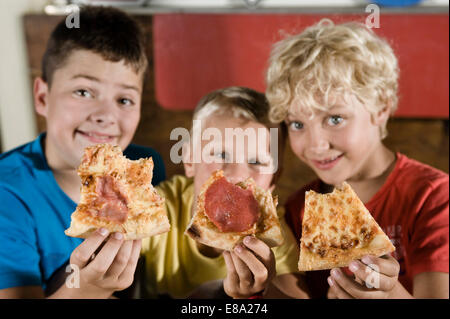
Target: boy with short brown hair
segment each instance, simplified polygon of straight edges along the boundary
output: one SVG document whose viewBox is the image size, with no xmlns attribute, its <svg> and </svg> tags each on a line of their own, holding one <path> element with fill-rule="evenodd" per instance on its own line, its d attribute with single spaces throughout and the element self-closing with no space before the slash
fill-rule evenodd
<svg viewBox="0 0 450 319">
<path fill-rule="evenodd" d="M 152 156 L 155 165 L 153 184 L 157 184 L 166 177 L 161 156 L 152 149 L 130 144 L 140 119 L 141 98 L 144 75 L 147 65 L 143 32 L 132 18 L 118 9 L 103 7 L 83 7 L 79 12 L 80 28 L 67 28 L 64 19 L 56 26 L 49 41 L 42 63 L 42 76 L 34 81 L 34 99 L 36 111 L 46 118 L 47 130 L 35 140 L 0 156 L 0 242 L 0 298 L 32 298 L 48 296 L 58 298 L 107 298 L 115 291 L 128 287 L 132 282 L 141 245 L 141 241 L 124 241 L 122 235 L 118 233 L 108 238 L 107 230 L 101 229 L 85 240 L 68 237 L 63 232 L 69 227 L 71 213 L 75 211 L 80 195 L 80 181 L 77 171 L 85 147 L 100 143 L 117 144 L 124 150 L 124 154 L 131 159 Z M 73 288 L 56 281 L 57 273 L 71 272 L 65 268 L 69 259 L 72 266 L 77 267 L 78 283 Z"/>
</svg>

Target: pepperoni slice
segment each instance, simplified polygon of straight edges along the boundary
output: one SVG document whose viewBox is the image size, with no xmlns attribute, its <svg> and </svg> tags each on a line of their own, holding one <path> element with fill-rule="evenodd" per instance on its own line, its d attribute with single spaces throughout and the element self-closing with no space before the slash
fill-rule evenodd
<svg viewBox="0 0 450 319">
<path fill-rule="evenodd" d="M 89 209 L 89 211 L 99 217 L 108 221 L 116 222 L 121 223 L 125 222 L 127 219 L 128 210 L 126 197 L 122 193 L 119 188 L 119 187 L 111 176 L 104 176 L 98 178 L 96 187 L 95 191 L 98 196 L 96 200 L 92 204 L 94 209 Z"/>
<path fill-rule="evenodd" d="M 209 219 L 223 232 L 242 232 L 251 228 L 258 219 L 260 214 L 258 204 L 251 190 L 245 189 L 228 182 L 224 176 L 210 185 L 205 195 L 205 212 Z"/>
</svg>

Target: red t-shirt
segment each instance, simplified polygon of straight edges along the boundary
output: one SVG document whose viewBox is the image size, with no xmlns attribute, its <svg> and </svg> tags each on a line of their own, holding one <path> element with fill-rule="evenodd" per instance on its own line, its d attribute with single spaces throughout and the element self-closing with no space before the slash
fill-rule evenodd
<svg viewBox="0 0 450 319">
<path fill-rule="evenodd" d="M 397 249 L 393 254 L 400 264 L 399 282 L 412 294 L 413 282 L 413 276 L 423 272 L 449 272 L 449 175 L 441 171 L 397 153 L 397 160 L 394 168 L 384 184 L 372 198 L 365 205 L 382 229 L 389 237 Z M 305 191 L 312 190 L 320 192 L 321 180 L 316 180 L 290 196 L 286 204 L 286 220 L 299 241 L 301 236 L 301 220 L 303 216 L 304 207 Z M 326 279 L 329 275 L 329 270 L 306 272 L 307 283 L 313 297 L 324 298 L 328 289 Z"/>
</svg>

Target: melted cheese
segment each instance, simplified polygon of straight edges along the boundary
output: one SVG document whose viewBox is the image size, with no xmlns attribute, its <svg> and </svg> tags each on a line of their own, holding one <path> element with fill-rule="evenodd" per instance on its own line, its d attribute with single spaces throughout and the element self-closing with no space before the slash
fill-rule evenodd
<svg viewBox="0 0 450 319">
<path fill-rule="evenodd" d="M 310 191 L 306 193 L 305 202 L 305 210 L 303 224 L 302 244 L 311 251 L 322 256 L 326 256 L 327 252 L 331 249 L 348 250 L 348 249 L 365 247 L 369 245 L 378 245 L 379 240 L 376 234 L 379 233 L 379 229 L 370 214 L 361 202 L 347 185 L 343 190 L 335 189 L 334 193 L 326 194 L 320 194 Z"/>
</svg>

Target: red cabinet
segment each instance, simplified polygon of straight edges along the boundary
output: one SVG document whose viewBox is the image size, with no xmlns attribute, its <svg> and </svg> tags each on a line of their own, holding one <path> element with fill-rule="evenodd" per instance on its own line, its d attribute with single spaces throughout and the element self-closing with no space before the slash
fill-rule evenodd
<svg viewBox="0 0 450 319">
<path fill-rule="evenodd" d="M 306 27 L 325 17 L 331 18 L 336 23 L 353 20 L 364 22 L 367 15 L 344 14 L 334 15 L 302 14 L 161 14 L 153 16 L 153 38 L 156 96 L 160 105 L 167 109 L 193 109 L 200 98 L 209 91 L 226 86 L 237 85 L 248 86 L 262 91 L 265 89 L 264 78 L 271 45 L 282 38 L 284 34 L 292 34 L 300 32 Z M 381 12 L 379 29 L 375 29 L 376 33 L 388 39 L 397 55 L 400 66 L 399 107 L 396 117 L 447 118 L 449 114 L 449 14 L 390 14 Z"/>
</svg>

